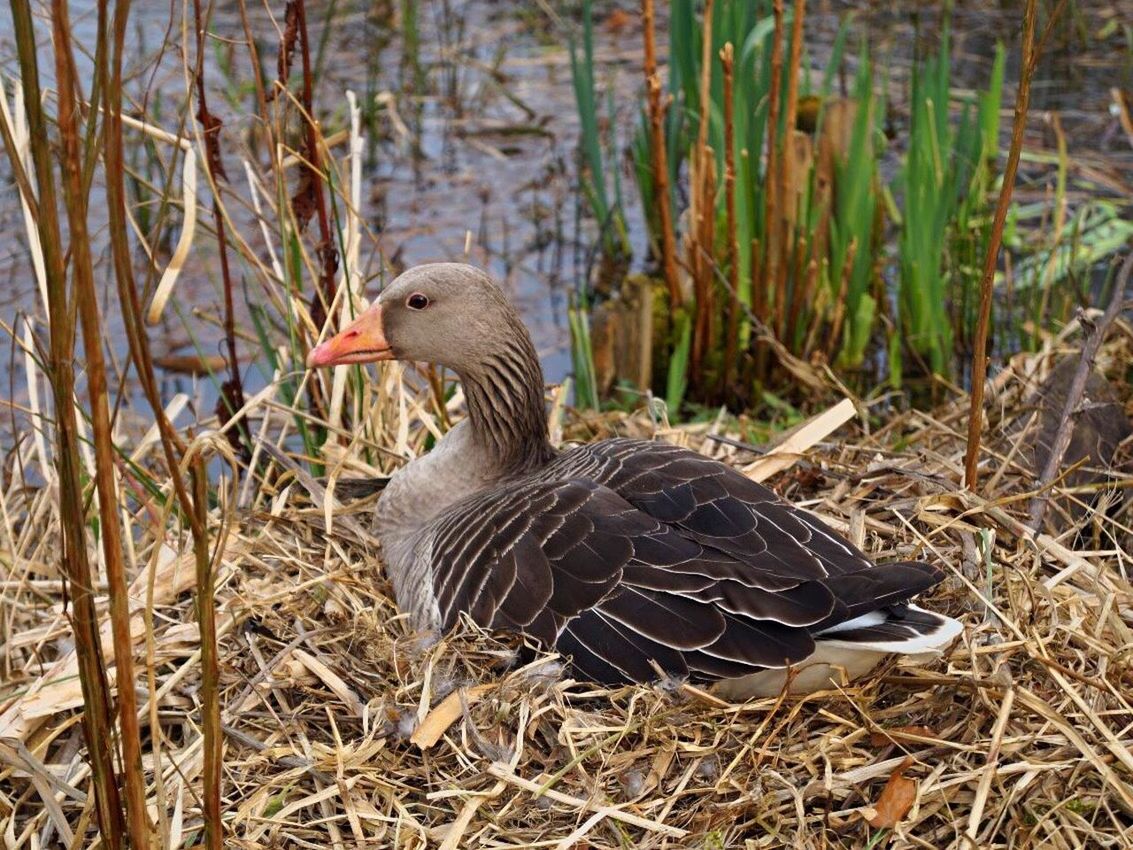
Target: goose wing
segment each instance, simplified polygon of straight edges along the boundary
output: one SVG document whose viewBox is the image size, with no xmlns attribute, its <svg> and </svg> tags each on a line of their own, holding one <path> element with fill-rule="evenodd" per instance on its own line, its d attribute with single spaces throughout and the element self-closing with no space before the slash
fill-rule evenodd
<svg viewBox="0 0 1133 850">
<path fill-rule="evenodd" d="M 813 580 L 859 572 L 875 566 L 868 558 L 819 519 L 779 498 L 774 492 L 719 461 L 673 445 L 629 439 L 612 439 L 581 447 L 561 457 L 562 464 L 588 470 L 588 477 L 610 488 L 644 512 L 681 529 L 688 536 L 727 553 L 756 570 L 788 581 Z"/>
<path fill-rule="evenodd" d="M 944 573 L 929 564 L 910 562 L 877 565 L 818 518 L 778 497 L 774 492 L 719 461 L 671 444 L 620 438 L 584 445 L 557 459 L 558 475 L 586 472 L 587 477 L 611 489 L 641 511 L 673 527 L 692 540 L 730 557 L 742 583 L 773 591 L 818 581 L 833 593 L 833 608 L 826 618 L 810 627 L 812 634 L 910 598 L 940 582 Z M 786 597 L 777 594 L 769 598 L 772 616 L 786 617 Z"/>
<path fill-rule="evenodd" d="M 430 545 L 434 590 L 443 624 L 449 628 L 463 611 L 484 627 L 521 631 L 570 655 L 581 673 L 598 681 L 653 680 L 658 672 L 701 679 L 740 676 L 770 667 L 782 667 L 805 659 L 814 651 L 813 626 L 831 619 L 839 605 L 814 566 L 803 577 L 792 577 L 778 561 L 770 571 L 756 569 L 700 538 L 633 505 L 623 495 L 589 477 L 554 480 L 525 479 L 463 501 L 432 528 Z"/>
</svg>

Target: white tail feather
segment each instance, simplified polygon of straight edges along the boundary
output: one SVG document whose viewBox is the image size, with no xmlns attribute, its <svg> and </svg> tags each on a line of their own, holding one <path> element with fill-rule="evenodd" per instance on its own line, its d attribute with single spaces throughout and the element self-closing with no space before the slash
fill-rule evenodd
<svg viewBox="0 0 1133 850">
<path fill-rule="evenodd" d="M 900 654 L 922 664 L 936 656 L 962 632 L 964 626 L 959 621 L 908 604 L 909 609 L 932 616 L 940 621 L 935 628 L 907 639 L 886 641 L 854 641 L 837 639 L 838 634 L 883 623 L 887 619 L 884 611 L 875 611 L 833 627 L 816 636 L 815 652 L 805 660 L 793 666 L 790 693 L 803 694 L 847 683 L 867 674 L 889 655 Z M 775 696 L 781 692 L 788 679 L 787 669 L 769 669 L 754 674 L 718 682 L 711 690 L 725 699 L 740 700 Z"/>
</svg>

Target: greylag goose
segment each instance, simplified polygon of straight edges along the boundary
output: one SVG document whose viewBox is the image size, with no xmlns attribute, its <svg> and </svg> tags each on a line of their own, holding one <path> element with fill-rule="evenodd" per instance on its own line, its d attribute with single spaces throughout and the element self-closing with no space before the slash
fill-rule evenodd
<svg viewBox="0 0 1133 850">
<path fill-rule="evenodd" d="M 549 443 L 542 371 L 529 333 L 499 287 L 482 271 L 464 264 L 440 263 L 415 267 L 398 276 L 350 326 L 310 351 L 309 368 L 387 360 L 425 361 L 450 368 L 461 380 L 469 413 L 430 451 L 393 474 L 376 508 L 376 529 L 398 605 L 421 630 L 449 630 L 464 613 L 482 627 L 517 631 L 569 658 L 577 675 L 602 683 L 649 682 L 665 676 L 713 684 L 716 694 L 737 699 L 778 694 L 787 683 L 793 692 L 809 692 L 864 675 L 890 654 L 928 655 L 949 644 L 962 628 L 958 621 L 911 605 L 909 599 L 939 582 L 943 572 L 922 562 L 875 564 L 819 520 L 719 461 L 665 443 L 617 438 L 558 451 Z"/>
</svg>

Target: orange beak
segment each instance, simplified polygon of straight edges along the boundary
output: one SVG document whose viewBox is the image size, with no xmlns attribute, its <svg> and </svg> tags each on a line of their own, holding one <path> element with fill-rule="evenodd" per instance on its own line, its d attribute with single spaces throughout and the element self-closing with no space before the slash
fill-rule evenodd
<svg viewBox="0 0 1133 850">
<path fill-rule="evenodd" d="M 395 355 L 385 337 L 380 304 L 375 303 L 343 331 L 315 347 L 308 355 L 306 364 L 308 368 L 353 364 L 395 359 Z"/>
</svg>

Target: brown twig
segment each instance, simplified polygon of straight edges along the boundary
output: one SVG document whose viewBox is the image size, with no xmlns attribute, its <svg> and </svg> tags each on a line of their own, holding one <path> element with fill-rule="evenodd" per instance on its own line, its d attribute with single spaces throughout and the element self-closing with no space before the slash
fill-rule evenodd
<svg viewBox="0 0 1133 850">
<path fill-rule="evenodd" d="M 986 255 L 980 289 L 980 308 L 975 332 L 967 444 L 965 459 L 965 486 L 974 492 L 978 484 L 978 460 L 983 421 L 984 386 L 987 368 L 987 343 L 994 286 L 994 278 L 1004 225 L 1009 208 L 1022 147 L 1029 102 L 1030 84 L 1035 68 L 1034 40 L 1037 14 L 1037 0 L 1028 0 L 1024 14 L 1024 28 L 1021 44 L 1022 57 L 1019 86 L 1015 106 L 1012 138 Z"/>
<path fill-rule="evenodd" d="M 771 57 L 771 74 L 767 130 L 767 161 L 764 185 L 765 207 L 765 238 L 763 248 L 766 253 L 763 280 L 752 285 L 756 287 L 755 300 L 755 315 L 770 327 L 777 327 L 774 317 L 779 286 L 778 278 L 780 241 L 779 234 L 780 205 L 783 201 L 778 197 L 779 187 L 780 152 L 778 134 L 783 54 L 783 33 L 784 5 L 783 0 L 775 0 L 773 5 L 774 27 Z"/>
<path fill-rule="evenodd" d="M 655 200 L 658 206 L 659 227 L 661 232 L 661 252 L 663 272 L 668 286 L 670 309 L 675 309 L 681 302 L 669 189 L 669 171 L 664 130 L 663 126 L 668 104 L 663 101 L 660 76 L 657 70 L 654 25 L 654 0 L 642 0 L 645 45 L 644 66 L 646 79 L 651 140 L 651 152 Z"/>
<path fill-rule="evenodd" d="M 1049 488 L 1059 472 L 1081 410 L 1080 404 L 1099 349 L 1104 341 L 1110 326 L 1122 310 L 1129 278 L 1133 270 L 1133 252 L 1126 257 L 1116 279 L 1111 299 L 1100 319 L 1096 322 L 1088 322 L 1081 314 L 1078 323 L 1086 329 L 1086 337 L 1083 343 L 1078 363 L 1068 390 L 1051 450 L 1037 482 L 1037 491 L 1029 504 L 1029 523 L 1032 531 L 1037 532 L 1041 526 L 1050 497 Z"/>
<path fill-rule="evenodd" d="M 706 0 L 702 15 L 701 55 L 698 130 L 690 171 L 692 201 L 689 211 L 690 226 L 686 246 L 686 258 L 692 278 L 695 310 L 689 364 L 691 384 L 703 388 L 705 384 L 703 369 L 712 334 L 712 312 L 713 247 L 715 232 L 715 184 L 716 170 L 715 155 L 708 142 L 708 127 L 710 116 L 710 97 L 713 0 Z"/>
</svg>

